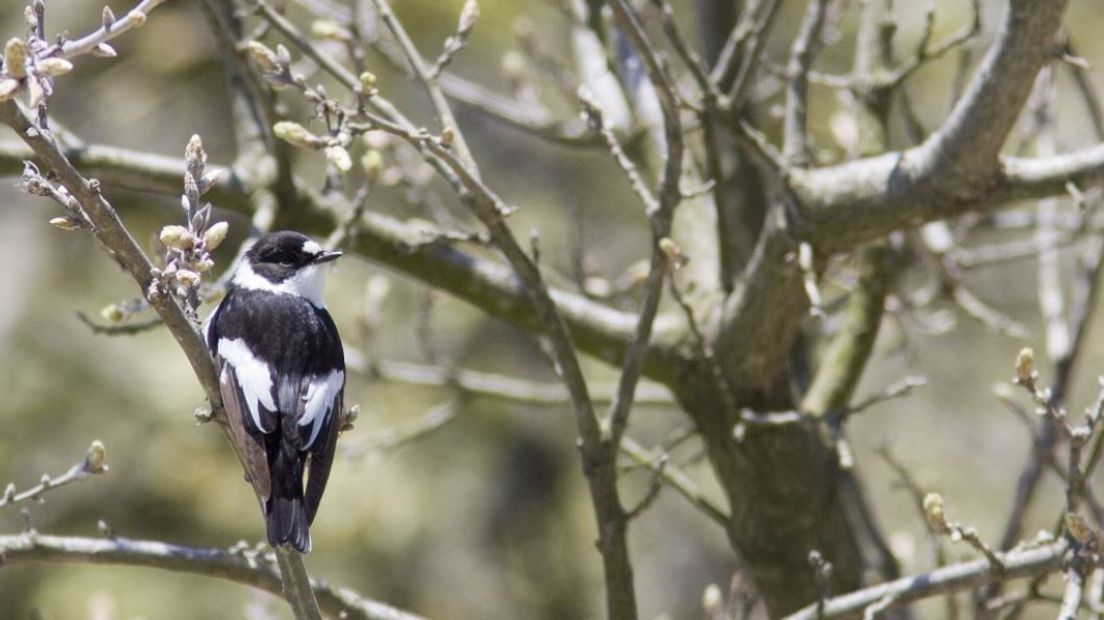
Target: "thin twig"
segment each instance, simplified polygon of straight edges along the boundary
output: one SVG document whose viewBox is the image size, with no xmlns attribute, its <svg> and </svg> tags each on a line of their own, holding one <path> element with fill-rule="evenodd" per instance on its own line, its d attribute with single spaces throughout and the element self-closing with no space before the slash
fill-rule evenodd
<svg viewBox="0 0 1104 620">
<path fill-rule="evenodd" d="M 653 245 L 649 271 L 644 287 L 645 292 L 635 336 L 625 355 L 617 398 L 611 406 L 608 418 L 610 438 L 615 448 L 626 427 L 635 392 L 635 385 L 639 378 L 656 317 L 663 288 L 662 283 L 672 267 L 664 242 L 674 244 L 669 239 L 674 210 L 682 200 L 680 181 L 682 173 L 684 144 L 679 109 L 679 99 L 672 80 L 640 22 L 639 16 L 626 0 L 615 0 L 609 4 L 616 20 L 643 61 L 644 69 L 655 90 L 662 113 L 666 148 L 666 158 L 659 184 L 657 204 L 647 212 L 652 225 Z"/>
<path fill-rule="evenodd" d="M 83 459 L 75 464 L 63 474 L 56 477 L 51 477 L 47 474 L 43 475 L 39 484 L 23 491 L 17 491 L 14 483 L 10 483 L 5 489 L 0 499 L 0 509 L 31 500 L 40 500 L 43 494 L 71 483 L 81 481 L 92 475 L 105 473 L 109 470 L 105 460 L 104 445 L 98 440 L 92 442 Z"/>
<path fill-rule="evenodd" d="M 132 29 L 140 27 L 145 23 L 150 12 L 167 0 L 143 0 L 139 4 L 129 11 L 121 18 L 105 23 L 98 29 L 76 40 L 66 41 L 46 49 L 43 53 L 43 57 L 47 57 L 57 54 L 65 58 L 70 58 L 94 51 L 97 47 L 119 36 Z"/>
<path fill-rule="evenodd" d="M 455 132 L 454 144 L 462 162 L 477 177 L 479 173 L 477 165 L 449 106 L 444 94 L 417 48 L 392 10 L 387 0 L 371 0 L 379 13 L 381 19 L 398 42 L 419 81 L 425 88 L 443 129 L 450 129 Z"/>
<path fill-rule="evenodd" d="M 82 323 L 89 327 L 92 333 L 102 335 L 135 335 L 143 333 L 164 325 L 164 321 L 160 316 L 154 317 L 144 321 L 124 324 L 101 324 L 94 321 L 88 317 L 85 313 L 79 311 L 75 313 L 78 320 Z"/>
<path fill-rule="evenodd" d="M 789 83 L 787 88 L 784 118 L 783 156 L 788 163 L 799 166 L 808 165 L 809 159 L 806 122 L 808 99 L 808 76 L 816 49 L 819 45 L 820 34 L 826 20 L 828 0 L 812 0 L 808 6 L 799 33 L 793 43 L 788 67 Z"/>
<path fill-rule="evenodd" d="M 891 608 L 938 595 L 964 591 L 993 581 L 992 565 L 988 560 L 982 559 L 943 567 L 926 573 L 911 575 L 882 584 L 869 587 L 829 599 L 824 605 L 823 618 L 845 617 L 855 614 L 887 597 L 892 597 Z M 1005 570 L 1000 578 L 1010 579 L 1049 574 L 1061 568 L 1063 560 L 1069 548 L 1065 540 L 1041 546 L 1010 551 L 1004 557 Z M 786 620 L 813 620 L 818 617 L 816 603 L 786 617 Z"/>
<path fill-rule="evenodd" d="M 728 528 L 731 518 L 724 509 L 708 498 L 688 476 L 677 467 L 668 462 L 659 473 L 662 480 L 703 513 L 712 521 L 723 528 Z M 650 466 L 655 462 L 655 456 L 633 439 L 627 435 L 622 437 L 620 451 L 638 464 Z"/>
<path fill-rule="evenodd" d="M 408 445 L 433 434 L 452 420 L 466 407 L 470 399 L 462 395 L 447 400 L 433 407 L 424 413 L 419 421 L 405 428 L 399 429 L 387 429 L 375 432 L 364 441 L 351 446 L 342 447 L 342 452 L 348 455 L 357 456 L 372 453 L 389 452 Z"/>
<path fill-rule="evenodd" d="M 581 86 L 578 92 L 578 96 L 588 120 L 588 125 L 600 133 L 615 161 L 622 170 L 627 178 L 632 189 L 640 199 L 649 213 L 656 211 L 659 207 L 659 201 L 645 183 L 636 165 L 625 152 L 612 128 L 607 122 L 598 102 L 588 88 Z"/>
</svg>

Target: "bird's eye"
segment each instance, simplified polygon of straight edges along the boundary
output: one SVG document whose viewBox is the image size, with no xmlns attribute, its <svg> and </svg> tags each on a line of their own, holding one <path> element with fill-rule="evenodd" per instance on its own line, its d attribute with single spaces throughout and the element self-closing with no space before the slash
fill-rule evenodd
<svg viewBox="0 0 1104 620">
<path fill-rule="evenodd" d="M 294 264 L 294 258 L 287 252 L 277 250 L 264 253 L 260 257 L 263 262 L 285 266 L 290 266 Z"/>
</svg>

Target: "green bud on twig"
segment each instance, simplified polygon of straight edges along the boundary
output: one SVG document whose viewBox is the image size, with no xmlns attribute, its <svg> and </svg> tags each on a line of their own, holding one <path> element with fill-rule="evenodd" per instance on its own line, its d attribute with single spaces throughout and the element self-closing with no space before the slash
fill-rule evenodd
<svg viewBox="0 0 1104 620">
<path fill-rule="evenodd" d="M 938 493 L 927 493 L 923 499 L 923 506 L 925 518 L 930 528 L 934 531 L 942 533 L 948 531 L 948 524 L 945 513 L 945 504 L 943 498 Z"/>
<path fill-rule="evenodd" d="M 338 145 L 334 145 L 325 148 L 325 154 L 328 160 L 339 172 L 344 173 L 348 172 L 352 167 L 352 161 L 348 151 L 343 147 Z"/>
<path fill-rule="evenodd" d="M 273 127 L 273 132 L 276 137 L 293 145 L 305 148 L 316 148 L 323 145 L 323 141 L 301 125 L 297 123 L 289 121 L 279 121 Z"/>
<path fill-rule="evenodd" d="M 368 149 L 362 156 L 360 161 L 363 171 L 369 180 L 374 181 L 378 179 L 382 168 L 382 155 L 378 150 L 372 149 Z"/>
<path fill-rule="evenodd" d="M 1035 380 L 1034 361 L 1034 353 L 1032 348 L 1023 348 L 1017 356 L 1015 365 L 1016 381 L 1021 384 L 1026 384 Z"/>
<path fill-rule="evenodd" d="M 106 453 L 104 444 L 99 440 L 94 440 L 91 444 L 87 452 L 85 461 L 87 469 L 93 473 L 102 473 L 108 469 L 105 463 Z"/>
<path fill-rule="evenodd" d="M 120 323 L 125 317 L 123 310 L 116 304 L 110 304 L 100 309 L 100 316 L 110 323 Z"/>
<path fill-rule="evenodd" d="M 359 78 L 361 86 L 361 92 L 366 95 L 370 95 L 373 94 L 376 88 L 377 80 L 377 76 L 371 72 L 365 71 L 360 74 Z"/>
<path fill-rule="evenodd" d="M 681 250 L 677 244 L 669 238 L 665 237 L 658 241 L 659 249 L 663 252 L 671 266 L 677 266 L 681 260 L 682 254 Z"/>
</svg>

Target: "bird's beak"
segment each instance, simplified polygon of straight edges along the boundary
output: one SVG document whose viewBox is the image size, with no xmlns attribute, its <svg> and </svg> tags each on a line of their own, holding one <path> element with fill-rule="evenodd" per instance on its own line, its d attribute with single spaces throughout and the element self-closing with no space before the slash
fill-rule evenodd
<svg viewBox="0 0 1104 620">
<path fill-rule="evenodd" d="M 324 263 L 332 261 L 340 257 L 343 253 L 339 251 L 332 251 L 328 252 L 324 252 L 320 254 L 314 259 L 313 263 Z"/>
</svg>

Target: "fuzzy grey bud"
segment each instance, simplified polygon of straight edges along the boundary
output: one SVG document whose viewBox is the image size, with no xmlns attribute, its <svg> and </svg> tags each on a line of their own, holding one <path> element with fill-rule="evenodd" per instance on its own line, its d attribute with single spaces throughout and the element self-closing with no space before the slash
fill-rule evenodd
<svg viewBox="0 0 1104 620">
<path fill-rule="evenodd" d="M 312 23 L 311 28 L 312 35 L 316 38 L 333 40 L 338 41 L 348 41 L 351 37 L 350 32 L 334 21 L 329 19 L 317 19 Z"/>
<path fill-rule="evenodd" d="M 4 50 L 4 69 L 7 74 L 14 78 L 22 78 L 26 76 L 26 64 L 28 52 L 26 44 L 22 39 L 16 38 L 11 38 L 6 44 Z"/>
<path fill-rule="evenodd" d="M 227 222 L 222 221 L 211 225 L 204 233 L 203 238 L 206 249 L 210 251 L 215 249 L 221 245 L 227 235 L 229 226 Z"/>
<path fill-rule="evenodd" d="M 40 60 L 37 64 L 37 68 L 41 74 L 52 76 L 59 76 L 67 73 L 73 69 L 73 64 L 66 59 L 55 57 Z"/>
<path fill-rule="evenodd" d="M 159 235 L 160 241 L 167 247 L 182 250 L 188 250 L 195 246 L 195 239 L 188 229 L 182 226 L 176 225 L 170 225 L 162 228 Z"/>
<path fill-rule="evenodd" d="M 328 161 L 340 172 L 344 174 L 352 168 L 352 161 L 348 152 L 344 147 L 337 145 L 326 147 L 325 152 Z"/>
<path fill-rule="evenodd" d="M 50 219 L 48 223 L 53 226 L 62 230 L 70 231 L 79 229 L 81 225 L 80 221 L 70 217 L 57 217 Z"/>
<path fill-rule="evenodd" d="M 175 273 L 175 277 L 178 283 L 185 286 L 193 286 L 199 283 L 200 279 L 200 275 L 195 271 L 184 269 L 180 269 Z"/>
<path fill-rule="evenodd" d="M 274 73 L 282 72 L 282 67 L 276 53 L 259 41 L 249 41 L 247 45 L 247 49 L 253 59 L 264 71 Z"/>
<path fill-rule="evenodd" d="M 145 24 L 147 20 L 147 14 L 141 11 L 135 10 L 128 14 L 126 18 L 128 25 L 132 28 L 139 28 Z"/>
<path fill-rule="evenodd" d="M 465 4 L 460 14 L 458 30 L 462 33 L 467 33 L 473 28 L 480 15 L 480 10 L 476 0 L 468 0 Z"/>
<path fill-rule="evenodd" d="M 441 144 L 447 148 L 451 146 L 455 139 L 455 130 L 450 126 L 446 126 L 442 131 L 440 138 Z"/>
<path fill-rule="evenodd" d="M 113 47 L 106 43 L 98 43 L 91 51 L 91 55 L 104 58 L 114 58 L 118 55 Z"/>
<path fill-rule="evenodd" d="M 14 97 L 20 87 L 20 83 L 18 80 L 10 78 L 6 78 L 4 79 L 0 79 L 0 102 L 9 100 Z"/>
<path fill-rule="evenodd" d="M 190 138 L 186 146 L 185 159 L 186 164 L 190 167 L 197 164 L 201 166 L 206 164 L 207 156 L 203 148 L 201 137 L 197 134 L 193 134 Z"/>
</svg>

